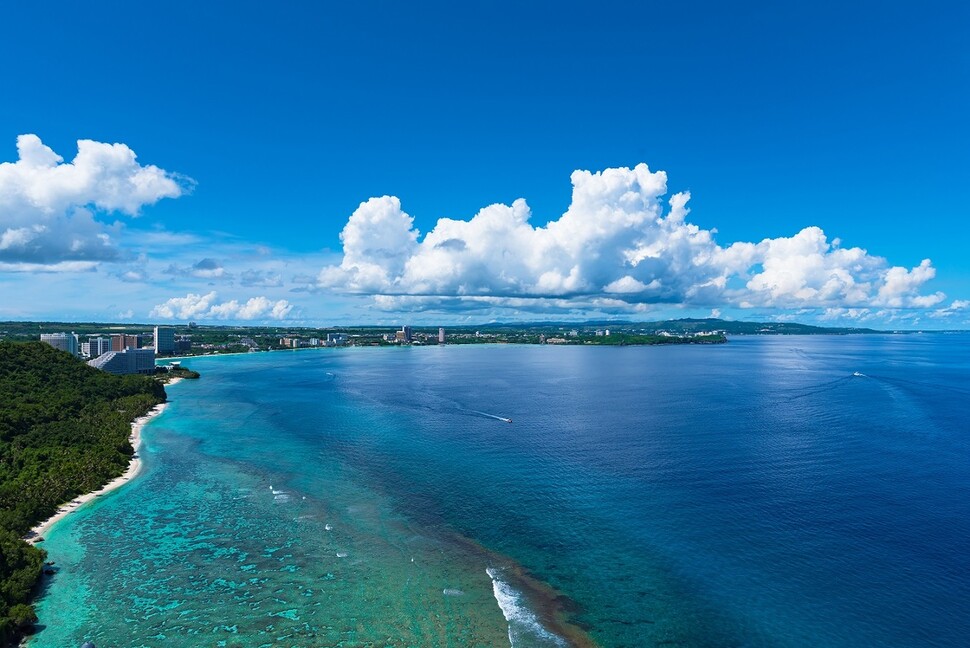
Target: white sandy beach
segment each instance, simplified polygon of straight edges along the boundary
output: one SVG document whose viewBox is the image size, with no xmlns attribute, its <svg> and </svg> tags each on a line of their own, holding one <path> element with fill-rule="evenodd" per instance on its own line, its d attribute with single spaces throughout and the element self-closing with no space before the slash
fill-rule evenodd
<svg viewBox="0 0 970 648">
<path fill-rule="evenodd" d="M 34 543 L 41 541 L 43 537 L 56 523 L 88 502 L 121 486 L 136 476 L 140 471 L 142 464 L 140 456 L 142 429 L 149 420 L 163 411 L 170 404 L 166 402 L 156 406 L 147 414 L 134 420 L 132 424 L 132 429 L 130 440 L 134 453 L 127 469 L 123 475 L 113 480 L 96 491 L 84 494 L 61 506 L 54 515 L 31 529 L 24 539 Z M 174 379 L 169 385 L 175 384 L 179 379 Z"/>
</svg>

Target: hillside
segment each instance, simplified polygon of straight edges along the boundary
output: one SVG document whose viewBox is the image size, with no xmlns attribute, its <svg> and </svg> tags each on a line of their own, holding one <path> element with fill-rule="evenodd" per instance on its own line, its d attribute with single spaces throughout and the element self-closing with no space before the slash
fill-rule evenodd
<svg viewBox="0 0 970 648">
<path fill-rule="evenodd" d="M 41 570 L 45 553 L 20 539 L 34 525 L 52 515 L 62 503 L 97 488 L 123 473 L 133 452 L 129 440 L 131 422 L 165 400 L 164 387 L 153 378 L 142 376 L 114 376 L 94 369 L 70 355 L 39 342 L 17 343 L 0 341 L 0 644 L 10 644 L 35 617 L 27 602 Z"/>
</svg>

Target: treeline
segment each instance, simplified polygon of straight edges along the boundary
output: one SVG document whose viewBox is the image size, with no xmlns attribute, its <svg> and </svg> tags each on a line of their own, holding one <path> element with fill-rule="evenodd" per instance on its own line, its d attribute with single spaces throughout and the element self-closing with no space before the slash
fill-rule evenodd
<svg viewBox="0 0 970 648">
<path fill-rule="evenodd" d="M 620 346 L 633 345 L 666 345 L 689 344 L 718 344 L 727 342 L 726 337 L 720 333 L 691 336 L 683 336 L 677 335 L 669 336 L 646 334 L 634 334 L 617 333 L 594 338 L 590 341 L 595 344 Z"/>
<path fill-rule="evenodd" d="M 70 355 L 40 342 L 0 342 L 0 644 L 11 645 L 36 618 L 27 601 L 44 565 L 45 553 L 21 539 L 33 526 L 54 514 L 59 506 L 77 496 L 96 489 L 124 472 L 134 451 L 129 442 L 132 421 L 166 399 L 164 388 L 156 379 L 144 376 L 115 376 L 92 368 Z"/>
</svg>

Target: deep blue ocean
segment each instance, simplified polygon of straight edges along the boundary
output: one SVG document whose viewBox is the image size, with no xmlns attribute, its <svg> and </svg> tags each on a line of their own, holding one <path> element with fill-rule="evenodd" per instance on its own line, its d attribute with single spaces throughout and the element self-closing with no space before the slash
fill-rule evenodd
<svg viewBox="0 0 970 648">
<path fill-rule="evenodd" d="M 655 347 L 469 346 L 328 349 L 189 359 L 202 378 L 170 387 L 171 407 L 146 428 L 143 475 L 56 525 L 43 544 L 59 567 L 37 607 L 43 629 L 29 646 L 63 648 L 91 638 L 99 646 L 557 646 L 970 646 L 970 334 L 909 335 L 736 337 L 724 345 Z"/>
</svg>

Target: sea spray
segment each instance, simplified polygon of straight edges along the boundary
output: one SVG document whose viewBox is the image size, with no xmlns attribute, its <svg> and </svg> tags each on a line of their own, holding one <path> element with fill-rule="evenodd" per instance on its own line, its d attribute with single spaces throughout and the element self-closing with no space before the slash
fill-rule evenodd
<svg viewBox="0 0 970 648">
<path fill-rule="evenodd" d="M 524 604 L 522 595 L 518 592 L 508 583 L 500 578 L 500 570 L 490 566 L 485 571 L 492 580 L 494 596 L 509 626 L 509 638 L 512 648 L 524 648 L 528 646 L 567 646 L 566 641 L 547 630 L 532 611 Z"/>
</svg>

